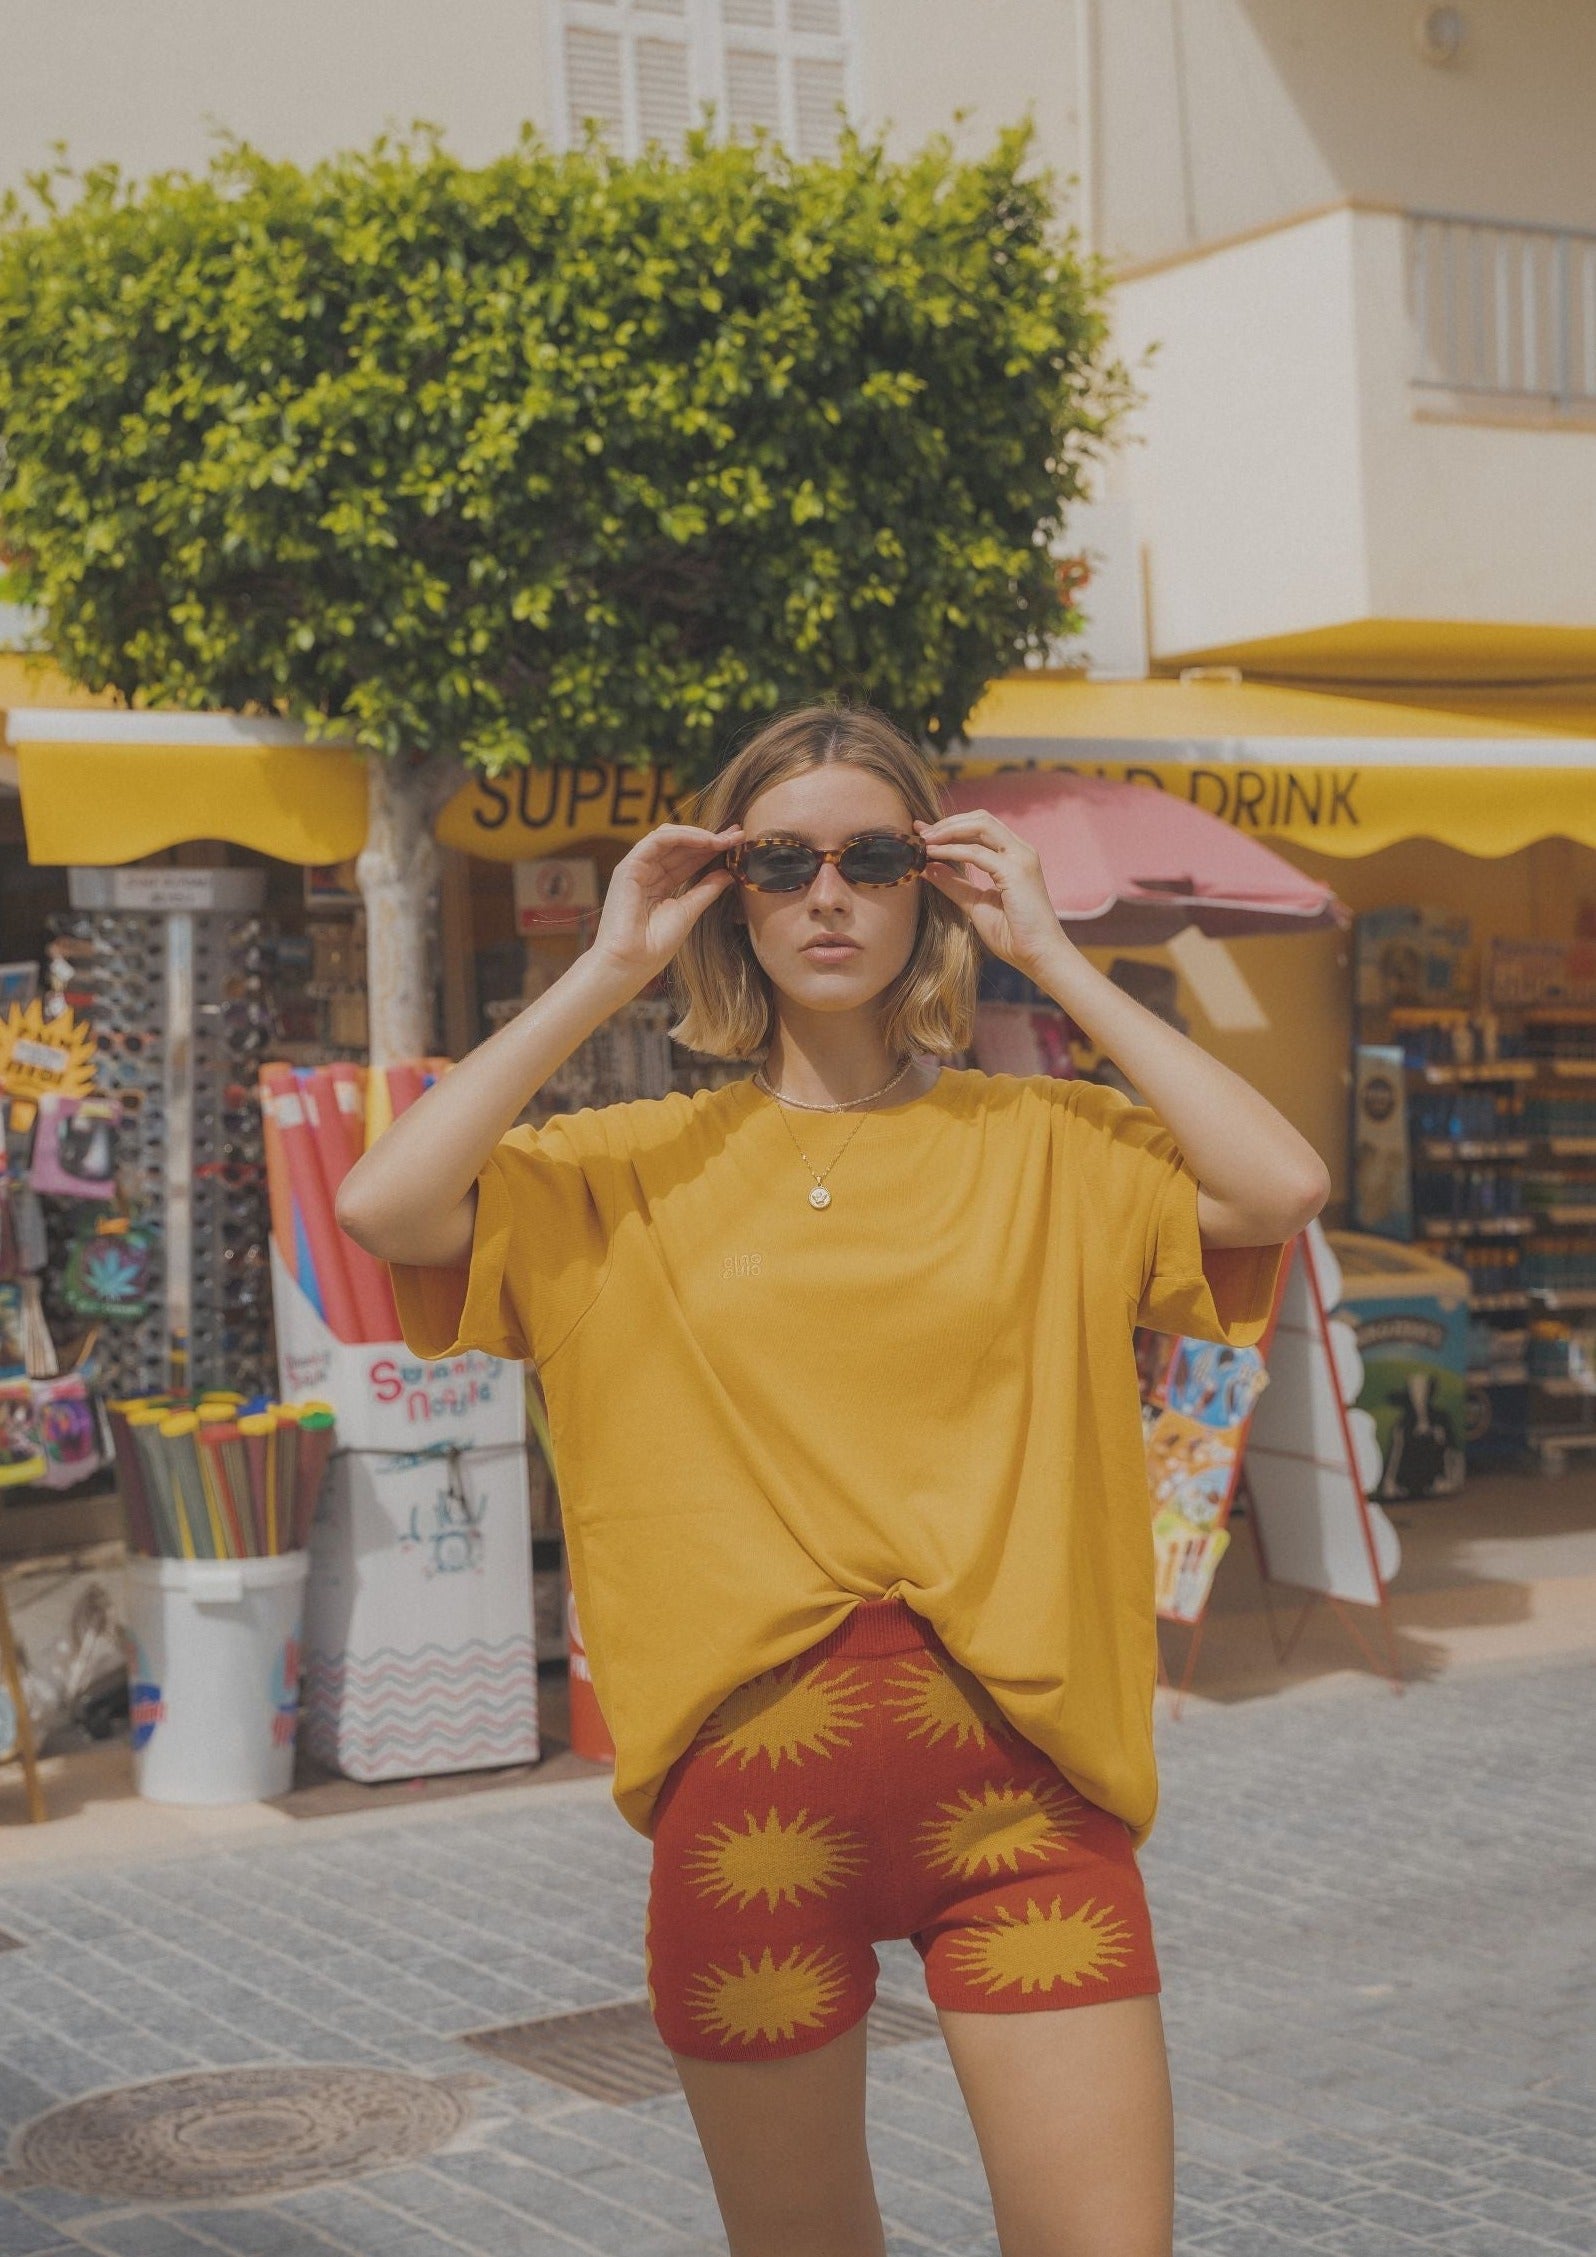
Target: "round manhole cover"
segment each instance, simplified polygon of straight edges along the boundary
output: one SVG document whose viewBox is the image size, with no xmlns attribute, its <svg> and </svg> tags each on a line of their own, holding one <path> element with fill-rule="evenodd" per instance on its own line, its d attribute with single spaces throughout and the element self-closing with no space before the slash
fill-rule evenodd
<svg viewBox="0 0 1596 2257">
<path fill-rule="evenodd" d="M 313 2065 L 188 2074 L 111 2091 L 63 2106 L 25 2126 L 16 2139 L 14 2180 L 30 2180 L 103 2197 L 168 2201 L 257 2196 L 292 2190 L 417 2158 L 444 2144 L 466 2121 L 469 2103 L 452 2087 L 398 2072 Z"/>
</svg>

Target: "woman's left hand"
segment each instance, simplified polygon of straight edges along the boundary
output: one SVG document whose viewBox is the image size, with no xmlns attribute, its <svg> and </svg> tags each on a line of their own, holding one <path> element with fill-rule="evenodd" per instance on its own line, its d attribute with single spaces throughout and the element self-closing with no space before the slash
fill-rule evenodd
<svg viewBox="0 0 1596 2257">
<path fill-rule="evenodd" d="M 994 954 L 1030 977 L 1051 954 L 1056 956 L 1065 936 L 1050 900 L 1037 850 L 989 812 L 977 808 L 929 823 L 917 818 L 914 824 L 930 855 L 924 877 L 966 912 L 980 941 Z M 958 864 L 968 865 L 988 876 L 990 885 L 978 885 L 956 873 Z"/>
</svg>

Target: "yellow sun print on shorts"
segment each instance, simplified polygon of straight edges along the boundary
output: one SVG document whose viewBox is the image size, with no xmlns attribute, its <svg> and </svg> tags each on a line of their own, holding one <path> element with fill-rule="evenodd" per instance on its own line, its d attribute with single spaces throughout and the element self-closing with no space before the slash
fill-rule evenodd
<svg viewBox="0 0 1596 2257">
<path fill-rule="evenodd" d="M 961 1670 L 956 1673 L 930 1657 L 910 1661 L 887 1681 L 881 1703 L 907 1730 L 910 1737 L 934 1747 L 950 1734 L 956 1735 L 956 1747 L 962 1749 L 969 1741 L 984 1749 L 996 1735 L 1008 1733 L 1007 1721 L 978 1680 Z"/>
<path fill-rule="evenodd" d="M 1087 1904 L 1067 1915 L 1062 1913 L 1060 1898 L 1054 1897 L 1045 1912 L 1035 1900 L 1027 1900 L 1024 1920 L 1002 1907 L 994 1918 L 964 1932 L 950 1946 L 948 1956 L 962 1977 L 985 1988 L 989 1994 L 1019 1986 L 1023 1993 L 1050 1989 L 1061 1982 L 1075 1988 L 1092 1979 L 1105 1979 L 1131 1955 L 1131 1932 L 1109 1909 Z"/>
<path fill-rule="evenodd" d="M 1018 1871 L 1022 1859 L 1043 1856 L 1066 1847 L 1079 1828 L 1082 1814 L 1067 1789 L 1048 1783 L 1037 1786 L 987 1782 L 979 1791 L 964 1789 L 954 1799 L 938 1803 L 936 1814 L 922 1823 L 918 1837 L 921 1856 L 934 1871 L 967 1879 Z"/>
<path fill-rule="evenodd" d="M 805 1810 L 786 1823 L 772 1807 L 763 1823 L 750 1811 L 740 1829 L 722 1821 L 696 1836 L 694 1848 L 683 1861 L 683 1869 L 699 1893 L 721 1906 L 735 1900 L 740 1911 L 762 1896 L 771 1912 L 782 1901 L 796 1906 L 804 1894 L 823 1896 L 863 1869 L 865 1858 L 859 1838 L 824 1816 L 812 1821 Z"/>
<path fill-rule="evenodd" d="M 745 1953 L 738 1953 L 738 1970 L 712 1966 L 694 1977 L 688 1991 L 690 2009 L 697 2024 L 725 2044 L 789 2039 L 800 2030 L 820 2028 L 832 2014 L 848 1990 L 843 1963 L 835 1955 L 794 1945 L 778 1963 L 766 1946 L 756 1966 Z"/>
<path fill-rule="evenodd" d="M 853 1739 L 862 1727 L 868 1708 L 857 1671 L 793 1664 L 766 1674 L 730 1694 L 702 1727 L 702 1737 L 720 1746 L 720 1764 L 736 1759 L 742 1769 L 762 1755 L 775 1770 L 786 1760 L 801 1765 L 806 1755 L 827 1756 Z"/>
</svg>

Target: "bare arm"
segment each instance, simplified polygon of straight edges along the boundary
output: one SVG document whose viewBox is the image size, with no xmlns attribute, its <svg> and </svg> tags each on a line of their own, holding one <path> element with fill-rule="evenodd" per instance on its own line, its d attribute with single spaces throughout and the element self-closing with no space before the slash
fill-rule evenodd
<svg viewBox="0 0 1596 2257">
<path fill-rule="evenodd" d="M 1042 987 L 1117 1064 L 1166 1125 L 1199 1182 L 1198 1219 L 1203 1244 L 1216 1247 L 1273 1244 L 1294 1234 L 1317 1215 L 1331 1191 L 1328 1171 L 1310 1144 L 1247 1082 L 1129 996 L 1087 961 L 1059 927 L 1035 849 L 987 811 L 974 810 L 918 826 L 933 858 L 927 876 L 965 909 L 984 943 Z M 957 874 L 958 864 L 972 865 L 991 882 L 982 887 Z"/>
<path fill-rule="evenodd" d="M 350 1237 L 378 1259 L 427 1266 L 461 1266 L 469 1257 L 474 1227 L 477 1178 L 494 1148 L 550 1074 L 613 1012 L 640 992 L 677 950 L 692 924 L 733 879 L 723 866 L 687 885 L 706 860 L 736 842 L 740 829 L 714 834 L 695 826 L 663 825 L 642 840 L 616 865 L 593 944 L 548 990 L 446 1075 L 400 1116 L 345 1177 L 336 1202 L 337 1221 Z"/>
<path fill-rule="evenodd" d="M 1032 977 L 1118 1065 L 1167 1127 L 1199 1182 L 1198 1219 L 1202 1243 L 1216 1247 L 1273 1244 L 1303 1229 L 1324 1204 L 1331 1186 L 1323 1161 L 1296 1129 L 1250 1084 L 1111 982 L 1060 933 L 1058 948 Z"/>
</svg>

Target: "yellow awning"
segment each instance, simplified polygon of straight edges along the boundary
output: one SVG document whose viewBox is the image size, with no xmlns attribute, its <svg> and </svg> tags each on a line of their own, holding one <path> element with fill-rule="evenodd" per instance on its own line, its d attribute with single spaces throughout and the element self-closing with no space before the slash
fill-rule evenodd
<svg viewBox="0 0 1596 2257">
<path fill-rule="evenodd" d="M 971 719 L 961 773 L 978 774 L 997 766 L 1044 763 L 1173 791 L 1242 829 L 1342 858 L 1360 857 L 1409 838 L 1427 837 L 1476 856 L 1498 857 L 1557 834 L 1596 847 L 1596 707 L 1480 692 L 1450 693 L 1445 704 L 1340 696 L 1225 679 L 1099 683 L 1064 677 L 1018 676 L 996 683 Z"/>
<path fill-rule="evenodd" d="M 1596 706 L 1565 693 L 1543 699 L 1483 690 L 1357 698 L 1225 679 L 1106 682 L 1026 673 L 996 683 L 973 717 L 955 770 L 967 774 L 1040 761 L 1175 791 L 1242 828 L 1337 857 L 1362 856 L 1406 838 L 1429 837 L 1474 855 L 1497 857 L 1556 834 L 1596 847 Z M 13 708 L 5 736 L 17 766 L 31 860 L 42 863 L 122 863 L 192 839 L 221 838 L 297 863 L 337 863 L 359 851 L 367 827 L 363 756 L 347 746 L 308 745 L 290 724 L 213 714 L 132 713 L 84 705 Z M 682 809 L 670 771 L 600 762 L 472 780 L 447 804 L 436 825 L 441 841 L 479 858 L 515 862 L 606 841 L 622 848 Z"/>
<path fill-rule="evenodd" d="M 29 857 L 36 864 L 120 865 L 186 841 L 224 839 L 294 864 L 333 864 L 359 852 L 367 829 L 364 757 L 349 747 L 304 743 L 301 731 L 284 724 L 218 715 L 34 708 L 13 709 L 6 717 L 6 744 L 15 757 Z"/>
<path fill-rule="evenodd" d="M 1345 858 L 1366 855 L 1407 837 L 1428 836 L 1476 855 L 1503 856 L 1541 837 L 1562 834 L 1596 846 L 1596 706 L 1546 705 L 1470 691 L 1445 707 L 1332 695 L 1228 680 L 1092 682 L 1072 677 L 1021 674 L 995 684 L 972 717 L 963 754 L 946 766 L 966 776 L 1037 761 L 1175 791 L 1243 829 Z M 673 814 L 679 804 L 668 773 L 597 763 L 559 770 L 531 769 L 465 784 L 438 818 L 439 839 L 483 859 L 531 859 L 604 841 L 624 846 Z"/>
</svg>

